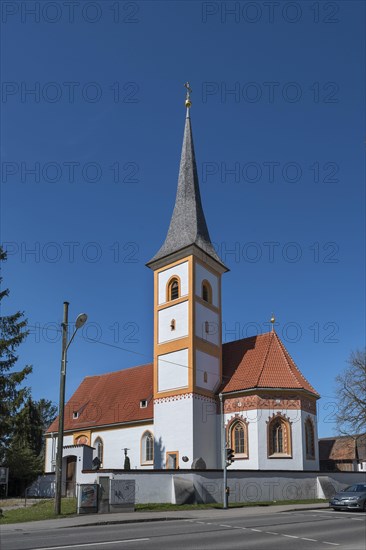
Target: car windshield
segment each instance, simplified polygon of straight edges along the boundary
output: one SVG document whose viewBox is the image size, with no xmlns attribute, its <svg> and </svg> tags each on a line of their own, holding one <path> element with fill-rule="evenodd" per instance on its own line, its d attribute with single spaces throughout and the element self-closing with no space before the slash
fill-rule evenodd
<svg viewBox="0 0 366 550">
<path fill-rule="evenodd" d="M 358 485 L 354 485 L 350 486 L 343 490 L 345 492 L 361 492 L 366 491 L 366 484 L 360 485 L 359 483 Z"/>
</svg>

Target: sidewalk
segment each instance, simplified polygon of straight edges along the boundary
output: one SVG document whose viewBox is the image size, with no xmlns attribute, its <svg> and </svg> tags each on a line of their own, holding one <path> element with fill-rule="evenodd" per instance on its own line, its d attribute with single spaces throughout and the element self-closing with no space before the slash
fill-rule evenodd
<svg viewBox="0 0 366 550">
<path fill-rule="evenodd" d="M 238 517 L 286 512 L 301 510 L 328 509 L 328 503 L 320 503 L 318 504 L 308 504 L 268 506 L 256 506 L 244 508 L 235 508 L 226 510 L 220 509 L 188 510 L 165 512 L 123 512 L 107 514 L 98 514 L 82 515 L 65 518 L 27 522 L 23 523 L 5 524 L 0 526 L 0 530 L 2 533 L 14 531 L 39 531 L 74 527 L 141 522 L 145 522 L 194 519 L 201 520 L 226 518 L 234 519 Z"/>
</svg>

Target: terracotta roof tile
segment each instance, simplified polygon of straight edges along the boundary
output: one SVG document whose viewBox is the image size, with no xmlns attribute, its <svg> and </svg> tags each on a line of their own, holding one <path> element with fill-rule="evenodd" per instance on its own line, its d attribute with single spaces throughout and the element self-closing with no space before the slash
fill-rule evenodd
<svg viewBox="0 0 366 550">
<path fill-rule="evenodd" d="M 288 352 L 275 332 L 270 332 L 264 334 L 227 343 L 223 345 L 223 366 L 224 384 L 221 391 L 226 392 L 236 391 L 254 388 L 277 388 L 304 389 L 318 396 L 318 394 L 300 372 Z"/>
<path fill-rule="evenodd" d="M 152 419 L 153 415 L 153 364 L 148 364 L 141 366 L 135 367 L 101 375 L 86 377 L 65 406 L 65 431 L 70 430 L 75 431 L 96 426 L 107 425 Z M 56 419 L 47 430 L 48 433 L 58 431 L 58 419 Z M 140 400 L 147 400 L 147 407 L 141 409 Z M 78 417 L 73 419 L 74 413 L 78 413 Z"/>
</svg>

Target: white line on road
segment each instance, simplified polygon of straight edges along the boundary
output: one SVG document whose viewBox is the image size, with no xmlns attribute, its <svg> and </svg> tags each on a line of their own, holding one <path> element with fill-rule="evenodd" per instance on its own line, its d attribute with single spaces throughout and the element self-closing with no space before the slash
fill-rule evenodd
<svg viewBox="0 0 366 550">
<path fill-rule="evenodd" d="M 328 542 L 323 541 L 323 544 L 333 545 L 338 546 L 339 544 L 338 543 L 334 543 Z"/>
<path fill-rule="evenodd" d="M 77 548 L 94 546 L 98 546 L 112 544 L 117 544 L 135 542 L 149 541 L 151 539 L 147 538 L 141 538 L 137 539 L 129 539 L 114 541 L 108 541 L 92 543 L 88 543 L 76 544 L 64 546 L 56 546 L 44 548 L 39 548 L 33 550 L 59 550 L 71 548 Z"/>
<path fill-rule="evenodd" d="M 232 528 L 232 526 L 223 524 L 220 524 L 221 527 Z"/>
<path fill-rule="evenodd" d="M 262 530 L 252 528 L 249 530 L 257 532 L 262 532 Z"/>
<path fill-rule="evenodd" d="M 265 533 L 273 535 L 279 535 L 279 533 L 275 532 L 265 532 Z"/>
<path fill-rule="evenodd" d="M 301 537 L 301 540 L 311 541 L 314 542 L 318 542 L 316 539 Z"/>
<path fill-rule="evenodd" d="M 290 538 L 294 538 L 296 539 L 300 537 L 291 535 L 286 534 L 283 534 L 282 536 Z"/>
</svg>

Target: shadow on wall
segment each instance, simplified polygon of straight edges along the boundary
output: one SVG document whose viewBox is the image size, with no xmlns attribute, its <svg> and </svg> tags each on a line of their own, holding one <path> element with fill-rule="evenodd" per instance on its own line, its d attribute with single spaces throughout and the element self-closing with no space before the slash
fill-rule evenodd
<svg viewBox="0 0 366 550">
<path fill-rule="evenodd" d="M 154 468 L 157 469 L 163 469 L 165 460 L 164 461 L 165 455 L 165 447 L 162 442 L 161 436 L 157 442 L 154 438 Z"/>
</svg>

